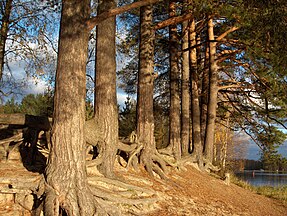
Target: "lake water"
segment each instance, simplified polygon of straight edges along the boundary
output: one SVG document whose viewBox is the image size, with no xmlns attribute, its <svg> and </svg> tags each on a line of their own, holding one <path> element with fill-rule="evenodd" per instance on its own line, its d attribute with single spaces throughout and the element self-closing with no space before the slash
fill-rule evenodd
<svg viewBox="0 0 287 216">
<path fill-rule="evenodd" d="M 236 173 L 236 176 L 243 180 L 247 181 L 250 184 L 256 186 L 263 186 L 265 185 L 277 187 L 280 186 L 287 186 L 287 173 L 276 173 L 260 171 L 243 171 L 245 172 Z"/>
</svg>

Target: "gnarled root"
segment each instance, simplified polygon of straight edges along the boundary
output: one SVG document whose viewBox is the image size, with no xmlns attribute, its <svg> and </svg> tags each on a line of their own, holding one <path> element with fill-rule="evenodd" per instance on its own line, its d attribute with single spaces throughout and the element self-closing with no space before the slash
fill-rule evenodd
<svg viewBox="0 0 287 216">
<path fill-rule="evenodd" d="M 166 163 L 162 158 L 157 152 L 156 149 L 152 150 L 143 149 L 140 159 L 140 163 L 144 166 L 147 172 L 152 176 L 154 176 L 154 174 L 156 174 L 162 179 L 167 179 L 166 172 L 167 172 Z"/>
<path fill-rule="evenodd" d="M 111 205 L 108 205 L 102 201 L 96 196 L 94 195 L 94 191 L 92 191 L 90 187 L 85 187 L 81 189 L 73 188 L 67 191 L 58 191 L 54 188 L 46 184 L 45 187 L 45 193 L 44 214 L 47 215 L 61 215 L 65 212 L 68 215 L 99 215 L 103 216 L 110 215 L 120 215 L 120 211 L 115 207 L 111 208 Z"/>
<path fill-rule="evenodd" d="M 137 163 L 135 159 L 136 155 L 140 153 L 140 152 L 143 148 L 143 145 L 140 145 L 136 147 L 135 150 L 134 149 L 131 153 L 130 151 L 130 156 L 127 163 L 126 168 L 130 168 L 129 167 L 132 162 L 133 164 L 134 169 Z"/>
<path fill-rule="evenodd" d="M 150 205 L 154 203 L 158 200 L 155 192 L 151 189 L 147 189 L 133 185 L 128 184 L 114 179 L 110 179 L 103 177 L 89 177 L 88 180 L 92 192 L 96 198 L 99 203 L 105 206 L 109 206 L 113 205 L 118 207 L 117 212 L 113 212 L 111 215 L 115 215 L 113 214 L 116 213 L 116 215 L 120 215 L 119 209 L 126 212 L 122 213 L 128 213 L 137 214 L 147 212 L 152 209 L 148 209 L 154 205 Z"/>
<path fill-rule="evenodd" d="M 131 164 L 135 170 L 136 169 L 137 171 L 138 165 L 138 160 L 137 156 L 143 148 L 143 145 L 137 142 L 137 136 L 135 131 L 133 131 L 129 136 L 128 138 L 123 140 L 120 142 L 118 142 L 118 147 L 120 154 L 119 154 L 120 156 L 123 152 L 126 156 L 127 163 L 125 167 L 128 168 L 129 168 Z M 124 166 L 121 162 L 120 164 L 123 166 Z"/>
<path fill-rule="evenodd" d="M 211 163 L 206 163 L 204 167 L 207 172 L 211 172 L 209 171 L 215 172 L 219 172 L 220 170 L 220 168 L 216 166 L 215 166 Z"/>
</svg>

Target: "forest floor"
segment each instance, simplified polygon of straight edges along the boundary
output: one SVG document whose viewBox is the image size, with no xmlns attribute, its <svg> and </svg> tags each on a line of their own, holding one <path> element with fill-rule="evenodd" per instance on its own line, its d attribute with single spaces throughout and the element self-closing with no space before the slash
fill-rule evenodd
<svg viewBox="0 0 287 216">
<path fill-rule="evenodd" d="M 262 196 L 233 184 L 227 185 L 224 181 L 209 174 L 205 173 L 199 171 L 190 164 L 185 171 L 175 171 L 170 174 L 168 182 L 163 181 L 153 180 L 152 188 L 159 193 L 159 196 L 163 196 L 159 203 L 160 209 L 147 215 L 152 216 L 157 216 L 166 215 L 170 216 L 205 215 L 210 216 L 214 215 L 218 216 L 237 215 L 264 216 L 274 216 L 287 215 L 287 203 Z"/>
<path fill-rule="evenodd" d="M 275 216 L 286 215 L 287 211 L 287 203 L 272 199 L 262 196 L 233 184 L 227 185 L 223 180 L 199 171 L 193 165 L 187 165 L 185 171 L 173 171 L 168 174 L 168 180 L 161 180 L 157 178 L 152 178 L 144 172 L 136 172 L 132 170 L 126 170 L 118 166 L 116 168 L 116 174 L 127 183 L 155 191 L 158 198 L 157 202 L 152 203 L 153 207 L 153 211 L 137 211 L 137 215 L 161 216 L 197 215 L 223 215 L 230 215 Z M 11 181 L 23 181 L 30 182 L 41 177 L 40 174 L 29 171 L 18 161 L 10 161 L 4 163 L 0 161 L 0 179 L 9 177 Z M 15 199 L 5 197 L 0 200 L 0 215 L 7 216 L 13 215 L 26 216 L 31 215 L 28 211 L 24 211 L 23 208 L 15 203 Z"/>
</svg>

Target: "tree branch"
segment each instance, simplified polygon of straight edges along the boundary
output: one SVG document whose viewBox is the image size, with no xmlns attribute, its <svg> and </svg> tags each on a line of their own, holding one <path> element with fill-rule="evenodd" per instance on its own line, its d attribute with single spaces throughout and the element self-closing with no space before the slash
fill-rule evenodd
<svg viewBox="0 0 287 216">
<path fill-rule="evenodd" d="M 193 15 L 192 13 L 188 13 L 180 16 L 173 17 L 158 23 L 154 26 L 155 31 L 156 30 L 166 27 L 170 25 L 172 25 L 183 22 L 183 21 L 191 19 Z"/>
<path fill-rule="evenodd" d="M 233 26 L 233 27 L 223 33 L 217 37 L 216 41 L 220 41 L 224 38 L 230 33 L 235 31 L 239 29 L 239 27 L 237 27 Z"/>
<path fill-rule="evenodd" d="M 278 124 L 280 125 L 285 129 L 287 129 L 287 127 L 280 121 L 275 118 L 272 117 L 268 115 L 268 118 L 274 121 Z"/>
<path fill-rule="evenodd" d="M 137 2 L 136 2 L 126 5 L 117 8 L 111 9 L 96 16 L 97 17 L 90 18 L 87 22 L 87 26 L 89 30 L 91 30 L 97 25 L 101 22 L 109 18 L 110 17 L 115 16 L 119 14 L 123 13 L 132 9 L 138 8 L 143 6 L 147 6 L 147 5 L 156 3 L 161 1 L 163 0 L 142 0 Z"/>
<path fill-rule="evenodd" d="M 224 55 L 227 55 L 236 54 L 242 51 L 241 49 L 237 49 L 235 50 L 225 50 L 221 51 L 218 55 L 218 57 L 220 57 Z"/>
<path fill-rule="evenodd" d="M 246 129 L 246 128 L 241 122 L 236 119 L 238 119 L 231 111 L 231 115 L 233 116 L 237 123 L 240 127 L 254 142 L 254 144 L 255 142 L 262 151 L 263 149 L 259 142 L 253 137 L 251 133 L 250 134 L 248 129 Z M 242 117 L 244 120 L 245 118 L 245 122 L 246 121 L 251 125 L 253 125 L 253 128 L 257 129 L 252 121 L 252 120 L 245 116 L 243 112 L 241 112 L 241 111 L 236 105 L 235 106 L 233 102 L 230 103 L 233 108 L 239 113 L 241 114 L 240 117 L 240 121 Z M 229 100 L 231 101 L 229 96 L 227 95 L 226 95 L 228 99 Z"/>
<path fill-rule="evenodd" d="M 240 85 L 237 85 L 233 84 L 233 85 L 219 86 L 218 89 L 219 91 L 223 89 L 234 88 L 240 88 L 240 89 L 244 87 Z"/>
</svg>

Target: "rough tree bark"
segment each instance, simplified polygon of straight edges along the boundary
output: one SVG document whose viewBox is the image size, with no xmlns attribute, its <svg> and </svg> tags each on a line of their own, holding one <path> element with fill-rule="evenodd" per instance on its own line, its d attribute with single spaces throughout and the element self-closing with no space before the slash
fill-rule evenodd
<svg viewBox="0 0 287 216">
<path fill-rule="evenodd" d="M 189 145 L 190 139 L 189 141 L 190 121 L 190 77 L 189 56 L 189 51 L 183 51 L 182 58 L 182 80 L 181 87 L 182 91 L 181 100 L 181 111 L 182 109 L 181 116 L 181 138 L 182 152 L 182 156 L 187 156 L 189 153 Z M 185 21 L 182 25 L 183 29 L 183 39 L 182 50 L 187 50 L 189 47 L 189 21 Z M 189 0 L 186 0 L 186 3 L 189 3 Z M 185 11 L 188 12 L 188 10 Z"/>
<path fill-rule="evenodd" d="M 180 106 L 179 83 L 179 76 L 178 57 L 179 59 L 178 52 L 178 48 L 177 25 L 170 25 L 169 29 L 170 39 L 170 45 L 169 49 L 170 57 L 170 112 L 169 116 L 170 120 L 169 127 L 169 144 L 172 149 L 175 159 L 178 160 L 181 158 L 181 150 L 180 133 L 181 129 L 180 116 Z M 169 16 L 173 18 L 176 14 L 176 1 L 170 0 L 169 7 Z"/>
<path fill-rule="evenodd" d="M 201 105 L 201 135 L 202 143 L 204 143 L 205 139 L 206 124 L 207 118 L 207 108 L 208 100 L 209 76 L 209 71 L 208 67 L 209 63 L 209 43 L 206 43 L 205 48 L 205 56 L 202 65 L 202 74 L 201 91 L 201 95 L 200 99 Z"/>
<path fill-rule="evenodd" d="M 8 33 L 10 20 L 10 16 L 12 8 L 12 0 L 7 0 L 3 2 L 4 9 L 3 13 L 4 11 L 1 21 L 0 40 L 0 81 L 2 80 L 4 65 L 5 47 L 7 37 Z"/>
<path fill-rule="evenodd" d="M 203 146 L 201 140 L 200 116 L 199 90 L 199 82 L 198 75 L 197 58 L 196 39 L 196 29 L 195 20 L 193 19 L 192 18 L 189 30 L 189 34 L 190 46 L 195 48 L 190 49 L 190 61 L 191 83 L 191 95 L 192 113 L 192 127 L 193 149 L 193 155 L 195 158 L 200 168 L 202 168 L 203 164 L 203 158 L 202 160 L 203 152 Z"/>
<path fill-rule="evenodd" d="M 104 149 L 100 152 L 103 152 L 103 162 L 98 167 L 101 173 L 108 177 L 114 177 L 113 168 L 117 149 L 118 135 L 118 116 L 116 92 L 116 70 L 115 47 L 115 34 L 116 28 L 115 17 L 111 17 L 101 22 L 97 27 L 97 37 L 96 58 L 97 58 L 95 75 L 96 79 L 95 90 L 95 120 L 103 133 L 102 139 L 104 142 Z M 116 4 L 114 0 L 108 0 L 99 2 L 98 9 L 98 14 L 100 14 L 116 7 Z"/>
<path fill-rule="evenodd" d="M 222 141 L 220 151 L 220 165 L 222 175 L 224 172 L 225 174 L 226 168 L 227 153 L 228 143 L 230 143 L 231 138 L 230 133 L 231 135 L 230 124 L 230 112 L 229 109 L 225 115 L 226 123 L 226 124 L 224 128 L 223 134 L 224 138 Z"/>
<path fill-rule="evenodd" d="M 217 105 L 218 83 L 217 72 L 216 49 L 216 44 L 214 36 L 214 28 L 213 19 L 209 17 L 208 24 L 208 28 L 209 50 L 209 92 L 207 112 L 207 124 L 206 129 L 205 140 L 204 153 L 206 161 L 208 164 L 212 164 L 213 160 L 213 155 L 214 137 L 215 125 L 216 115 Z"/>
<path fill-rule="evenodd" d="M 145 147 L 141 156 L 142 163 L 145 165 L 150 163 L 150 156 L 153 152 L 156 147 L 154 137 L 154 127 L 153 104 L 154 78 L 153 76 L 154 66 L 153 58 L 154 54 L 154 32 L 152 28 L 152 6 L 145 6 L 140 8 L 140 38 L 139 61 L 138 88 L 137 95 L 137 131 L 138 141 L 142 143 Z"/>
<path fill-rule="evenodd" d="M 46 183 L 45 192 L 46 196 L 45 201 L 45 215 L 58 215 L 64 212 L 68 215 L 84 215 L 89 216 L 95 214 L 96 210 L 95 202 L 92 194 L 88 187 L 86 169 L 84 130 L 85 114 L 85 103 L 86 83 L 85 79 L 87 52 L 89 33 L 84 21 L 89 18 L 89 0 L 62 0 L 62 14 L 60 31 L 59 52 L 56 79 L 56 83 L 54 103 L 54 114 L 52 130 L 51 147 L 45 175 L 46 179 Z"/>
<path fill-rule="evenodd" d="M 154 171 L 162 177 L 164 177 L 163 171 L 159 169 L 158 164 L 161 164 L 163 168 L 164 166 L 157 154 L 156 145 L 154 135 L 154 127 L 153 104 L 154 78 L 155 78 L 154 71 L 154 35 L 155 33 L 152 26 L 152 6 L 145 6 L 140 9 L 140 34 L 139 69 L 138 80 L 137 103 L 137 130 L 138 142 L 143 145 L 143 149 L 140 155 L 140 163 L 146 168 L 147 172 L 152 176 Z"/>
</svg>

